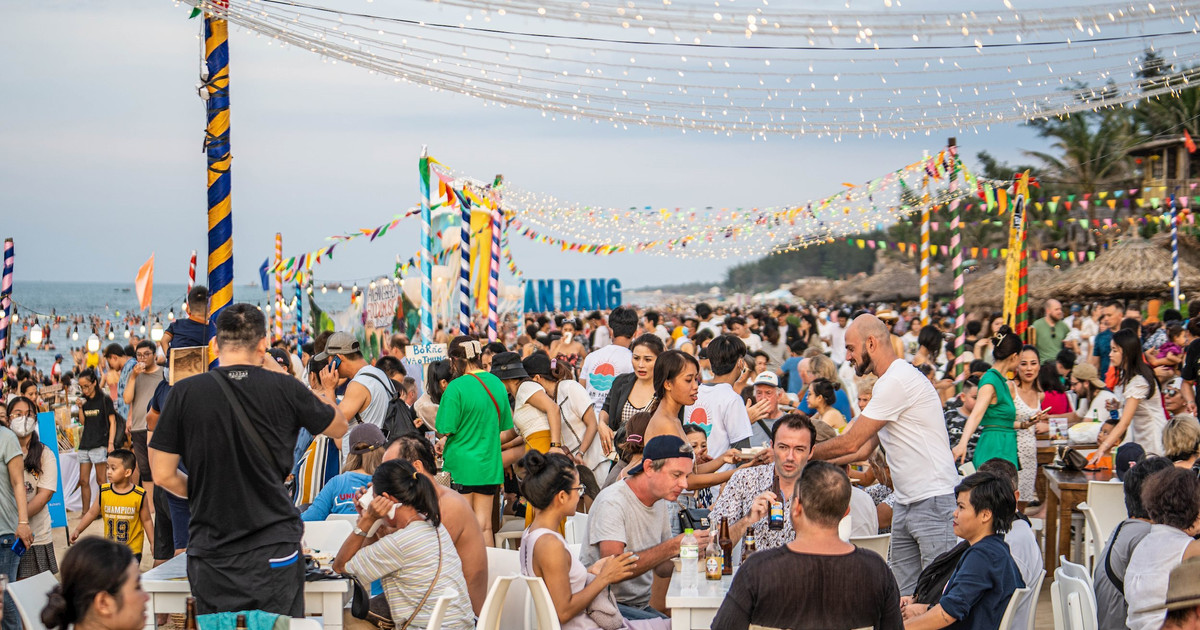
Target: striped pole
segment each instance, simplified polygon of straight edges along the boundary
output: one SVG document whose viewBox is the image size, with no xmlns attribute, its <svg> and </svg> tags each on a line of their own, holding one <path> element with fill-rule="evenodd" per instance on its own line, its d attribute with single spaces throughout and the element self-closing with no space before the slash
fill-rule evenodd
<svg viewBox="0 0 1200 630">
<path fill-rule="evenodd" d="M 421 264 L 421 283 L 420 328 L 422 343 L 432 343 L 433 338 L 432 291 L 432 266 L 431 247 L 432 239 L 430 187 L 430 169 L 427 149 L 423 146 L 419 161 L 419 179 L 422 227 L 419 253 Z"/>
<path fill-rule="evenodd" d="M 13 238 L 6 238 L 3 247 L 3 272 L 0 278 L 0 359 L 4 358 L 8 348 L 12 322 L 11 301 L 15 255 Z"/>
<path fill-rule="evenodd" d="M 283 302 L 282 293 L 283 275 L 281 267 L 282 257 L 282 235 L 278 231 L 275 236 L 275 268 L 274 317 L 274 334 L 273 339 L 276 340 L 283 338 L 283 325 L 282 310 Z"/>
<path fill-rule="evenodd" d="M 491 253 L 488 300 L 488 335 L 489 341 L 496 341 L 498 334 L 498 296 L 500 265 L 502 209 L 492 208 L 491 215 Z"/>
<path fill-rule="evenodd" d="M 228 45 L 227 21 L 208 10 L 204 18 L 206 76 L 201 76 L 204 83 L 207 124 L 204 144 L 207 158 L 208 222 L 208 287 L 210 292 L 209 315 L 209 355 L 213 365 L 216 361 L 215 332 L 217 318 L 233 299 L 233 249 L 231 195 L 231 174 Z M 228 0 L 213 0 L 211 5 L 223 10 L 228 8 Z"/>
<path fill-rule="evenodd" d="M 1172 264 L 1172 286 L 1173 308 L 1177 310 L 1181 309 L 1181 283 L 1179 261 L 1178 232 L 1178 209 L 1175 194 L 1172 194 L 1170 198 L 1170 205 Z"/>
<path fill-rule="evenodd" d="M 472 210 L 469 198 L 465 194 L 459 199 L 461 212 L 460 241 L 459 254 L 460 259 L 459 304 L 460 308 L 459 325 L 461 335 L 467 335 L 470 331 L 471 303 L 470 284 L 470 270 L 471 214 Z"/>
<path fill-rule="evenodd" d="M 965 372 L 961 359 L 966 347 L 965 332 L 964 286 L 963 269 L 963 253 L 961 243 L 961 215 L 962 211 L 960 201 L 956 199 L 951 204 L 951 251 L 953 271 L 953 311 L 955 319 L 955 357 L 953 373 L 956 382 Z M 950 191 L 955 191 L 958 169 L 956 139 L 950 138 L 947 149 L 951 167 L 949 178 Z"/>
<path fill-rule="evenodd" d="M 189 278 L 187 288 L 189 294 L 195 283 L 197 254 L 196 250 L 192 250 L 189 265 Z"/>
<path fill-rule="evenodd" d="M 302 329 L 303 297 L 303 280 L 298 280 L 294 285 L 294 297 L 295 301 L 294 310 L 295 311 L 291 330 L 293 335 L 298 336 Z"/>
<path fill-rule="evenodd" d="M 928 198 L 924 198 L 921 215 L 920 238 L 920 277 L 919 281 L 921 317 L 922 326 L 929 325 L 930 317 L 929 273 L 930 269 L 930 239 L 931 207 Z"/>
</svg>

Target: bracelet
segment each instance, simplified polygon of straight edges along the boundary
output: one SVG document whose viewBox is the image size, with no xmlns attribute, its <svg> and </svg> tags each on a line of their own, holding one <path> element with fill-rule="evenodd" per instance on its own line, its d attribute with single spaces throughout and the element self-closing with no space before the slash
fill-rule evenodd
<svg viewBox="0 0 1200 630">
<path fill-rule="evenodd" d="M 553 442 L 551 442 L 549 446 L 551 448 L 562 448 L 564 444 Z"/>
<path fill-rule="evenodd" d="M 28 525 L 29 523 L 30 522 L 26 520 L 24 521 L 19 521 L 18 524 L 23 524 Z"/>
</svg>

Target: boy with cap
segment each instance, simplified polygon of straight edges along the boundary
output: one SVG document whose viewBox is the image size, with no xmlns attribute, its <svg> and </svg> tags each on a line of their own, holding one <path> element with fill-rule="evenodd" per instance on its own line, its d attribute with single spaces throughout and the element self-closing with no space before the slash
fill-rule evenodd
<svg viewBox="0 0 1200 630">
<path fill-rule="evenodd" d="M 642 462 L 630 469 L 627 478 L 610 485 L 597 495 L 590 512 L 580 559 L 586 567 L 602 558 L 633 551 L 637 560 L 632 577 L 611 586 L 623 618 L 642 619 L 664 617 L 650 605 L 653 575 L 669 579 L 673 570 L 671 559 L 677 556 L 683 535 L 671 536 L 670 516 L 674 502 L 687 486 L 687 478 L 693 467 L 693 453 L 690 446 L 676 435 L 661 435 L 650 440 L 644 445 Z M 702 548 L 709 543 L 710 535 L 708 531 L 697 531 L 693 534 Z"/>
<path fill-rule="evenodd" d="M 386 420 L 386 414 L 390 400 L 395 397 L 396 391 L 389 378 L 383 371 L 369 364 L 362 355 L 359 342 L 351 333 L 338 331 L 332 334 L 327 340 L 324 351 L 313 357 L 316 362 L 329 360 L 340 378 L 350 379 L 338 407 L 353 427 L 359 423 L 368 423 L 382 428 Z M 350 440 L 344 440 L 341 445 L 342 459 L 348 457 L 350 449 Z M 331 387 L 326 393 L 332 400 L 336 393 Z"/>
</svg>

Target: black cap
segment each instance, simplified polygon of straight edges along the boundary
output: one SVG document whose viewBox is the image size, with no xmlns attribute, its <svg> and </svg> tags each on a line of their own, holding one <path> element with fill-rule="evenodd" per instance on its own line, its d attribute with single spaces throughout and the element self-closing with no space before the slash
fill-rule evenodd
<svg viewBox="0 0 1200 630">
<path fill-rule="evenodd" d="M 692 447 L 676 435 L 661 435 L 653 438 L 646 443 L 642 451 L 643 460 L 628 471 L 628 475 L 635 475 L 644 471 L 643 464 L 647 461 L 656 461 L 674 458 L 684 458 L 691 459 L 695 456 Z"/>
</svg>

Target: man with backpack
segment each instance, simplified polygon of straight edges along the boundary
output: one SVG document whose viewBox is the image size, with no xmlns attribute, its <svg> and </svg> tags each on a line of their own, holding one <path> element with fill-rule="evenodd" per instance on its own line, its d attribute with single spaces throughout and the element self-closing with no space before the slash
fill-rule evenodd
<svg viewBox="0 0 1200 630">
<path fill-rule="evenodd" d="M 360 342 L 349 332 L 335 332 L 327 340 L 324 351 L 313 357 L 317 361 L 327 360 L 335 369 L 339 378 L 350 378 L 338 407 L 352 426 L 359 423 L 370 423 L 380 428 L 390 440 L 407 433 L 416 432 L 412 422 L 414 414 L 397 394 L 397 389 L 386 373 L 366 361 L 360 350 Z M 341 446 L 343 462 L 349 451 L 349 442 L 344 440 Z"/>
</svg>

